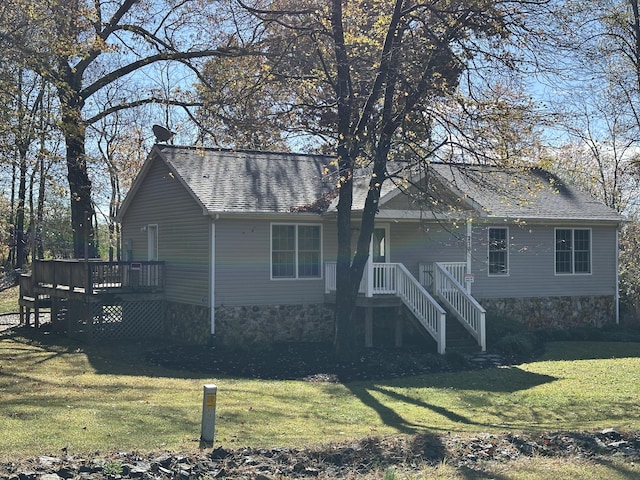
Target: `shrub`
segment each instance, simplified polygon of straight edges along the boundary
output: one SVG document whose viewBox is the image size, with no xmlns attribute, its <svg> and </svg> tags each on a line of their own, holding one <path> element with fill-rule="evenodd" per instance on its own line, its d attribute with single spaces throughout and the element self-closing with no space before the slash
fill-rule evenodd
<svg viewBox="0 0 640 480">
<path fill-rule="evenodd" d="M 517 357 L 527 357 L 533 354 L 538 347 L 535 335 L 525 331 L 517 333 L 510 333 L 499 338 L 495 344 L 495 350 L 505 355 Z"/>
</svg>

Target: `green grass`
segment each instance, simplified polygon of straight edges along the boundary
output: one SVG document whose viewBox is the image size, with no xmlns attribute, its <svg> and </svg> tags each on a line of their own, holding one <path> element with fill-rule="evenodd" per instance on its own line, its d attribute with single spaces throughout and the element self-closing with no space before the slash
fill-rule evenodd
<svg viewBox="0 0 640 480">
<path fill-rule="evenodd" d="M 419 473 L 399 472 L 387 471 L 371 478 L 382 478 L 386 480 L 487 480 L 546 480 L 550 479 L 559 480 L 592 479 L 627 480 L 640 477 L 640 465 L 631 462 L 627 463 L 618 461 L 604 462 L 592 461 L 583 459 L 579 460 L 567 458 L 555 459 L 540 457 L 524 458 L 504 464 L 486 464 L 477 470 L 457 469 L 450 465 L 444 463 L 435 467 L 426 468 Z"/>
<path fill-rule="evenodd" d="M 515 367 L 421 376 L 395 380 L 342 384 L 214 378 L 151 366 L 142 361 L 143 346 L 137 344 L 107 347 L 88 347 L 64 340 L 41 344 L 19 336 L 0 337 L 0 457 L 9 458 L 58 453 L 62 447 L 75 454 L 119 450 L 158 450 L 191 451 L 199 448 L 199 440 L 203 384 L 218 384 L 215 446 L 291 447 L 320 444 L 370 436 L 421 433 L 445 434 L 449 432 L 472 435 L 482 432 L 565 430 L 581 431 L 609 427 L 640 430 L 640 343 L 620 343 L 560 342 L 549 344 L 545 356 L 537 361 Z M 519 466 L 515 462 L 513 468 L 522 471 L 515 478 L 545 478 L 530 476 L 526 461 Z M 600 465 L 604 472 L 613 467 Z M 607 474 L 600 478 L 617 478 Z M 577 464 L 570 468 L 585 468 Z"/>
<path fill-rule="evenodd" d="M 19 311 L 18 299 L 19 295 L 19 286 L 15 286 L 0 292 L 0 313 L 14 313 Z"/>
</svg>

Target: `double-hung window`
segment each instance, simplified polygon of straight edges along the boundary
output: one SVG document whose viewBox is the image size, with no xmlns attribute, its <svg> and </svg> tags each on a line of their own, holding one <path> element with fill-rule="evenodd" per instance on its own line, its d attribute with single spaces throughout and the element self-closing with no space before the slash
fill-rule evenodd
<svg viewBox="0 0 640 480">
<path fill-rule="evenodd" d="M 272 224 L 271 229 L 271 275 L 273 279 L 321 278 L 321 227 L 318 225 Z"/>
<path fill-rule="evenodd" d="M 555 274 L 591 274 L 591 229 L 580 229 L 558 228 L 555 231 Z"/>
<path fill-rule="evenodd" d="M 508 256 L 508 228 L 502 227 L 490 227 L 488 230 L 488 270 L 489 275 L 508 275 L 509 271 Z"/>
</svg>

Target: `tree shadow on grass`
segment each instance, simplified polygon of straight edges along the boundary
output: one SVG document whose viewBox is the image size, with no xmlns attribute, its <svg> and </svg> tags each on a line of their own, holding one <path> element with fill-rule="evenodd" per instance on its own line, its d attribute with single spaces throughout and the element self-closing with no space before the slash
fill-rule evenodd
<svg viewBox="0 0 640 480">
<path fill-rule="evenodd" d="M 501 393 L 511 393 L 526 390 L 559 380 L 556 377 L 527 371 L 515 366 L 507 367 L 493 368 L 432 375 L 413 380 L 409 383 L 402 380 L 393 385 L 409 387 L 453 389 L 461 391 L 468 390 Z"/>
<path fill-rule="evenodd" d="M 395 429 L 404 434 L 416 434 L 424 432 L 424 426 L 416 423 L 410 422 L 404 418 L 397 412 L 372 395 L 371 391 L 378 392 L 404 402 L 412 404 L 419 407 L 428 409 L 447 418 L 451 421 L 472 425 L 477 425 L 477 423 L 463 416 L 457 414 L 445 408 L 423 402 L 419 402 L 412 398 L 384 388 L 358 383 L 353 384 L 347 384 L 346 387 L 364 404 L 376 412 L 382 422 L 386 425 Z"/>
<path fill-rule="evenodd" d="M 384 384 L 364 382 L 345 383 L 346 387 L 365 405 L 374 410 L 384 424 L 406 434 L 414 434 L 424 431 L 425 427 L 407 420 L 396 411 L 373 394 L 377 392 L 395 401 L 430 411 L 445 418 L 451 422 L 474 426 L 484 427 L 488 426 L 442 406 L 434 404 L 401 392 L 404 388 L 407 392 L 416 389 L 432 388 L 462 391 L 472 391 L 502 393 L 511 393 L 521 390 L 525 390 L 558 380 L 554 377 L 532 373 L 513 367 L 466 372 L 439 374 L 395 380 Z"/>
<path fill-rule="evenodd" d="M 85 342 L 70 338 L 64 334 L 57 334 L 44 329 L 37 329 L 30 327 L 16 327 L 1 334 L 0 339 L 9 339 L 15 342 L 12 348 L 12 355 L 18 359 L 23 358 L 26 362 L 33 357 L 32 350 L 15 346 L 20 345 L 28 345 L 38 348 L 41 353 L 35 363 L 42 363 L 52 360 L 59 356 L 71 354 L 81 354 L 86 355 L 88 361 L 98 374 L 133 376 L 166 377 L 189 379 L 210 379 L 211 375 L 201 372 L 167 368 L 148 360 L 148 353 L 167 347 L 167 342 L 160 340 L 136 340 L 112 341 L 98 344 Z"/>
</svg>

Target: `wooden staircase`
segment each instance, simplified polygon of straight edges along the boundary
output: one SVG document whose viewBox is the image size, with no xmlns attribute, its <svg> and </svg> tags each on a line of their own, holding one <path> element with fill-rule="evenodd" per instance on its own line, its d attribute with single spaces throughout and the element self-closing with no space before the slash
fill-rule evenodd
<svg viewBox="0 0 640 480">
<path fill-rule="evenodd" d="M 464 354 L 481 352 L 481 348 L 476 341 L 455 316 L 448 312 L 447 311 L 446 322 L 446 353 L 459 353 Z"/>
</svg>

